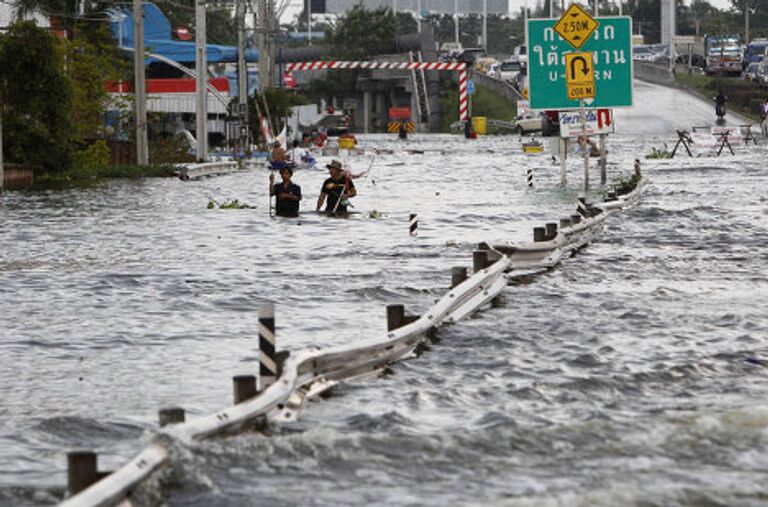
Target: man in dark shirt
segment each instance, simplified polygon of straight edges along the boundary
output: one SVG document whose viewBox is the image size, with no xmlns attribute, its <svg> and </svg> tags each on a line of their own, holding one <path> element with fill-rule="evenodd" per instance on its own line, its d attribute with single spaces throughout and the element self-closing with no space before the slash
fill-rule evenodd
<svg viewBox="0 0 768 507">
<path fill-rule="evenodd" d="M 270 195 L 276 195 L 276 215 L 284 217 L 297 217 L 299 214 L 299 202 L 301 199 L 301 187 L 291 182 L 292 174 L 292 169 L 284 166 L 280 171 L 282 182 L 276 185 L 274 182 L 274 173 L 270 172 Z"/>
<path fill-rule="evenodd" d="M 329 214 L 335 214 L 342 215 L 347 213 L 348 199 L 356 195 L 356 190 L 349 174 L 343 171 L 341 162 L 337 160 L 333 160 L 327 167 L 330 173 L 330 177 L 324 181 L 320 194 L 318 198 L 316 210 L 320 211 L 327 197 L 327 202 L 325 212 Z"/>
</svg>

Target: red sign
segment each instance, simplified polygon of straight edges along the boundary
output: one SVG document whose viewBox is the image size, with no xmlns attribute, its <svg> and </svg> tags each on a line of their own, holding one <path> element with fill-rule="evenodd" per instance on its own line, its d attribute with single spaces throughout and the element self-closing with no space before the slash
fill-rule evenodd
<svg viewBox="0 0 768 507">
<path fill-rule="evenodd" d="M 181 40 L 187 41 L 192 39 L 192 36 L 189 31 L 188 28 L 184 27 L 178 27 L 176 31 L 177 37 Z"/>
<path fill-rule="evenodd" d="M 297 87 L 297 84 L 295 79 L 292 74 L 293 73 L 287 72 L 284 73 L 284 78 L 283 80 L 285 88 L 293 89 Z"/>
</svg>

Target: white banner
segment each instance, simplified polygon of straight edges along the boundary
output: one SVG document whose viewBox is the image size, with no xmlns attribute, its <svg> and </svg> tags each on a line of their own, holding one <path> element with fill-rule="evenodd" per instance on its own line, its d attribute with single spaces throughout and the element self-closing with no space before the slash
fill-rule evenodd
<svg viewBox="0 0 768 507">
<path fill-rule="evenodd" d="M 601 134 L 608 134 L 614 132 L 614 125 L 612 109 L 604 108 L 599 109 L 586 109 L 586 135 L 591 136 Z M 559 113 L 560 135 L 563 138 L 575 138 L 581 135 L 584 131 L 582 126 L 581 111 L 573 110 L 575 111 L 562 111 Z"/>
</svg>

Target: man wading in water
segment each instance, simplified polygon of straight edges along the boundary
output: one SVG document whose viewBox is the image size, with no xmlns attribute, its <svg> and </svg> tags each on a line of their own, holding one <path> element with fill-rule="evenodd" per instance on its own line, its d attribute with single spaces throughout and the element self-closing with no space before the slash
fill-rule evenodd
<svg viewBox="0 0 768 507">
<path fill-rule="evenodd" d="M 291 182 L 292 171 L 289 167 L 285 167 L 279 170 L 282 180 L 277 186 L 274 182 L 274 172 L 270 173 L 270 195 L 276 195 L 276 203 L 275 207 L 277 216 L 286 217 L 298 217 L 299 213 L 299 202 L 301 199 L 301 187 Z"/>
<path fill-rule="evenodd" d="M 339 160 L 333 160 L 327 167 L 330 172 L 330 177 L 324 181 L 318 198 L 316 210 L 320 212 L 327 196 L 327 201 L 325 212 L 330 215 L 346 215 L 349 203 L 348 199 L 354 197 L 357 193 L 349 173 L 343 173 L 342 164 Z"/>
</svg>

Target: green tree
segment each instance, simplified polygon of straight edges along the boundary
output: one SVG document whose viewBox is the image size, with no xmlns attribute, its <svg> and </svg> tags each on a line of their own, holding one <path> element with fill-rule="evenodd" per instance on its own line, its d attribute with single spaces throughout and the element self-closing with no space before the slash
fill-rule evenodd
<svg viewBox="0 0 768 507">
<path fill-rule="evenodd" d="M 391 9 L 382 7 L 372 11 L 358 5 L 347 12 L 339 21 L 333 29 L 326 34 L 335 58 L 352 60 L 367 59 L 375 55 L 391 53 L 395 53 L 395 36 L 397 32 L 397 21 Z"/>
<path fill-rule="evenodd" d="M 63 50 L 59 44 L 47 31 L 37 27 L 34 22 L 17 22 L 12 25 L 7 33 L 0 37 L 0 100 L 3 105 L 4 151 L 9 161 L 42 166 L 48 170 L 66 169 L 69 165 L 71 152 L 69 142 L 71 134 L 72 88 L 64 70 Z"/>
<path fill-rule="evenodd" d="M 217 0 L 206 2 L 206 35 L 209 43 L 214 44 L 235 45 L 237 41 L 237 30 L 232 7 L 233 3 Z M 158 6 L 168 19 L 173 29 L 183 26 L 189 28 L 195 27 L 195 0 L 178 0 L 173 2 L 159 2 Z"/>
<path fill-rule="evenodd" d="M 259 120 L 259 113 L 266 115 L 268 111 L 268 116 L 273 122 L 273 132 L 280 129 L 284 119 L 290 117 L 292 114 L 291 108 L 298 105 L 302 105 L 308 103 L 305 97 L 292 91 L 278 88 L 268 88 L 261 94 L 256 94 L 249 98 L 249 115 L 248 122 L 251 130 L 258 139 L 261 131 Z"/>
</svg>

